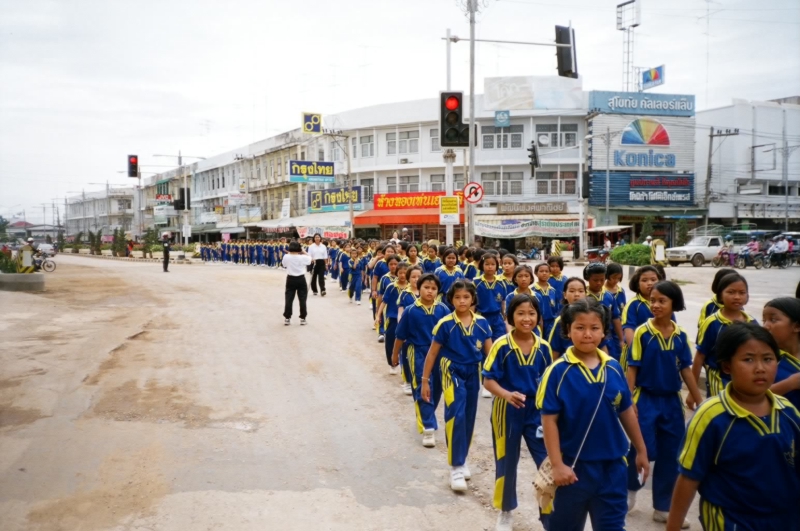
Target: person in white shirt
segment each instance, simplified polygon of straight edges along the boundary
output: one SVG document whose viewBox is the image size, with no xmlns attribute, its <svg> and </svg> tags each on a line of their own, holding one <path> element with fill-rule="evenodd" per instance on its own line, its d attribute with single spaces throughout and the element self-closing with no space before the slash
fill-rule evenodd
<svg viewBox="0 0 800 531">
<path fill-rule="evenodd" d="M 652 237 L 648 235 L 644 244 L 648 246 L 652 246 Z"/>
<path fill-rule="evenodd" d="M 325 283 L 325 274 L 326 268 L 329 262 L 329 258 L 327 246 L 323 244 L 321 235 L 317 233 L 313 238 L 313 243 L 308 246 L 308 254 L 313 262 L 313 269 L 311 281 L 311 287 L 314 297 L 318 294 L 317 282 L 319 285 L 319 290 L 323 298 L 326 294 Z"/>
<path fill-rule="evenodd" d="M 605 236 L 604 239 L 604 248 L 606 251 L 610 251 L 612 247 L 612 244 L 610 238 L 607 236 Z"/>
<path fill-rule="evenodd" d="M 300 243 L 296 241 L 289 242 L 288 253 L 283 256 L 282 263 L 283 267 L 287 269 L 287 275 L 285 297 L 284 321 L 285 325 L 289 325 L 291 320 L 293 303 L 296 294 L 299 301 L 300 311 L 300 325 L 306 325 L 307 309 L 306 304 L 308 291 L 308 287 L 305 276 L 307 266 L 311 263 L 311 258 L 307 253 L 303 251 Z"/>
</svg>

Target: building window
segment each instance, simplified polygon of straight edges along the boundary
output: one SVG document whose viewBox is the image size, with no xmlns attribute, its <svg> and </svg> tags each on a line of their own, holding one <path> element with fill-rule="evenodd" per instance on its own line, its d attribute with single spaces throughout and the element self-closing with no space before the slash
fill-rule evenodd
<svg viewBox="0 0 800 531">
<path fill-rule="evenodd" d="M 336 162 L 338 162 L 342 160 L 342 152 L 341 148 L 337 145 L 333 145 L 335 146 L 332 146 L 332 160 Z"/>
<path fill-rule="evenodd" d="M 366 202 L 373 200 L 374 188 L 374 179 L 361 179 L 360 184 L 362 188 L 362 200 Z"/>
<path fill-rule="evenodd" d="M 535 176 L 536 186 L 536 195 L 575 195 L 577 192 L 577 172 L 573 171 L 561 172 L 560 179 L 558 172 L 550 171 L 537 171 Z"/>
<path fill-rule="evenodd" d="M 560 131 L 558 124 L 536 124 L 536 142 L 539 147 L 548 147 L 552 148 L 563 147 L 573 147 L 577 145 L 578 124 L 561 124 Z"/>
<path fill-rule="evenodd" d="M 369 135 L 360 137 L 361 157 L 374 157 L 374 139 L 373 135 Z"/>
<path fill-rule="evenodd" d="M 324 161 L 325 159 L 325 153 L 324 149 L 320 148 L 319 150 L 318 148 L 318 156 L 317 160 L 320 161 Z"/>
<path fill-rule="evenodd" d="M 430 130 L 431 144 L 431 152 L 441 152 L 440 140 L 439 135 L 439 129 L 435 128 Z"/>
<path fill-rule="evenodd" d="M 561 124 L 561 134 L 562 146 L 567 147 L 573 147 L 577 145 L 578 124 Z"/>
<path fill-rule="evenodd" d="M 486 195 L 490 196 L 509 195 L 523 195 L 523 172 L 507 172 L 502 175 L 502 180 L 499 172 L 481 173 L 482 182 Z"/>
<path fill-rule="evenodd" d="M 387 141 L 387 155 L 395 155 L 397 152 L 397 148 L 396 133 L 387 133 L 386 137 Z"/>
<path fill-rule="evenodd" d="M 482 126 L 481 129 L 483 149 L 520 149 L 522 146 L 524 127 L 523 125 L 511 125 L 510 127 L 504 128 L 499 128 L 492 126 Z"/>
<path fill-rule="evenodd" d="M 353 158 L 357 158 L 358 154 L 357 145 L 357 138 L 352 136 L 351 141 L 351 157 Z"/>
<path fill-rule="evenodd" d="M 768 196 L 786 196 L 786 187 L 782 185 L 768 185 Z"/>
<path fill-rule="evenodd" d="M 387 177 L 387 192 L 390 193 L 396 193 L 397 191 L 397 177 Z"/>
<path fill-rule="evenodd" d="M 430 175 L 431 191 L 446 191 L 445 180 L 445 175 L 442 174 Z M 453 188 L 454 192 L 456 192 L 463 189 L 465 185 L 464 178 L 464 174 L 454 174 L 454 184 Z"/>
<path fill-rule="evenodd" d="M 413 153 L 419 153 L 419 130 L 415 131 L 399 132 L 399 143 L 398 150 L 400 154 Z"/>
<path fill-rule="evenodd" d="M 222 182 L 221 180 L 222 186 L 222 188 L 225 188 L 225 177 L 223 174 L 222 178 Z"/>
</svg>

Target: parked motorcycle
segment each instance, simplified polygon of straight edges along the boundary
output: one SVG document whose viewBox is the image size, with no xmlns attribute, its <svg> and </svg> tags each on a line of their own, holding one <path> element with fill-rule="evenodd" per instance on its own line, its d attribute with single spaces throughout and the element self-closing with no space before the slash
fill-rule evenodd
<svg viewBox="0 0 800 531">
<path fill-rule="evenodd" d="M 519 260 L 538 260 L 543 258 L 539 250 L 534 248 L 527 253 L 521 250 L 517 251 L 516 255 Z"/>
<path fill-rule="evenodd" d="M 764 257 L 763 253 L 759 251 L 753 252 L 745 246 L 735 259 L 734 264 L 737 269 L 744 269 L 748 266 L 751 265 L 757 269 L 761 269 L 764 265 Z"/>
<path fill-rule="evenodd" d="M 588 262 L 592 263 L 596 262 L 607 263 L 610 253 L 603 248 L 594 248 L 592 249 L 586 249 L 586 257 Z"/>
<path fill-rule="evenodd" d="M 764 261 L 764 268 L 770 268 L 776 266 L 782 269 L 787 268 L 790 264 L 790 258 L 787 253 L 775 253 L 771 250 L 768 252 Z"/>
</svg>

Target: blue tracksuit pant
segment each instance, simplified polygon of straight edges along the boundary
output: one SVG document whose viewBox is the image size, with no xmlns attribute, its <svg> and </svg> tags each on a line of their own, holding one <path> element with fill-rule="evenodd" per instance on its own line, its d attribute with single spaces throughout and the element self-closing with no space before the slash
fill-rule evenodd
<svg viewBox="0 0 800 531">
<path fill-rule="evenodd" d="M 412 385 L 412 395 L 415 402 L 415 410 L 418 431 L 422 433 L 424 429 L 438 429 L 438 424 L 435 413 L 442 396 L 442 382 L 439 364 L 435 364 L 430 376 L 431 402 L 424 401 L 421 395 L 423 368 L 430 345 L 409 345 L 405 344 L 404 349 L 407 362 L 413 369 L 409 380 Z"/>
<path fill-rule="evenodd" d="M 583 531 L 585 527 L 586 517 L 590 517 L 593 531 L 624 531 L 627 508 L 627 495 L 625 487 L 626 467 L 625 460 L 621 457 L 617 459 L 601 461 L 586 461 L 579 459 L 574 469 L 578 481 L 571 485 L 558 487 L 553 504 L 553 511 L 550 516 L 549 531 Z M 565 458 L 566 465 L 572 463 L 572 458 Z"/>
<path fill-rule="evenodd" d="M 651 393 L 643 389 L 637 389 L 633 396 L 638 409 L 638 420 L 650 462 L 655 461 L 652 478 L 653 509 L 668 512 L 670 508 L 673 490 L 679 472 L 676 464 L 685 430 L 684 412 L 680 393 L 660 394 Z M 637 491 L 641 489 L 635 464 L 636 452 L 632 447 L 628 457 L 628 490 Z"/>
<path fill-rule="evenodd" d="M 348 269 L 343 269 L 339 280 L 340 282 L 340 286 L 342 290 L 347 290 L 348 288 L 349 279 L 350 275 L 350 270 Z"/>
<path fill-rule="evenodd" d="M 524 440 L 538 469 L 547 454 L 540 428 L 541 424 L 540 412 L 535 406 L 535 395 L 527 396 L 525 404 L 520 410 L 511 405 L 505 400 L 495 397 L 493 401 L 491 419 L 493 445 L 496 468 L 496 478 L 493 502 L 494 507 L 502 511 L 510 511 L 517 508 L 517 474 L 522 442 Z M 540 507 L 540 518 L 546 530 L 549 515 L 542 515 Z"/>
<path fill-rule="evenodd" d="M 394 318 L 384 318 L 387 322 L 385 336 L 385 343 L 384 343 L 386 359 L 389 366 L 392 366 L 392 354 L 394 346 L 398 321 L 396 317 Z"/>
<path fill-rule="evenodd" d="M 492 334 L 492 342 L 496 341 L 507 334 L 505 320 L 500 312 L 494 312 L 492 313 L 486 313 L 481 315 L 488 320 L 490 325 Z"/>
<path fill-rule="evenodd" d="M 350 274 L 350 282 L 348 295 L 351 299 L 355 298 L 356 301 L 360 301 L 362 292 L 362 279 L 360 271 L 352 271 Z"/>
<path fill-rule="evenodd" d="M 448 452 L 448 464 L 452 466 L 461 466 L 465 464 L 473 436 L 480 389 L 480 363 L 464 364 L 456 363 L 445 357 L 440 357 L 440 366 L 443 392 L 445 403 L 444 418 L 446 426 L 446 437 Z"/>
</svg>

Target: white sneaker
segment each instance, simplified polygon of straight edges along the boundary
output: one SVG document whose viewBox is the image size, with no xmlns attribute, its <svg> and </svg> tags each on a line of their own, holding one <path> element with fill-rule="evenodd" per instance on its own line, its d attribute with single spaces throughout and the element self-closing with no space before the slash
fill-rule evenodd
<svg viewBox="0 0 800 531">
<path fill-rule="evenodd" d="M 460 467 L 466 481 L 471 479 L 471 472 L 467 464 L 466 463 Z"/>
<path fill-rule="evenodd" d="M 305 325 L 307 324 L 306 319 L 301 319 L 300 321 L 300 325 Z"/>
<path fill-rule="evenodd" d="M 422 442 L 423 446 L 427 448 L 432 448 L 436 446 L 434 431 L 433 429 L 425 429 L 423 433 L 423 437 Z"/>
<path fill-rule="evenodd" d="M 481 396 L 484 398 L 490 398 L 494 396 L 484 387 L 483 386 Z"/>
<path fill-rule="evenodd" d="M 502 511 L 499 515 L 497 520 L 496 527 L 496 531 L 512 531 L 513 523 L 513 517 L 512 512 L 508 511 Z"/>
<path fill-rule="evenodd" d="M 389 368 L 389 374 L 392 375 L 398 375 L 400 371 L 400 369 L 399 364 L 398 366 L 392 367 Z"/>
<path fill-rule="evenodd" d="M 361 301 L 359 301 L 361 300 L 357 301 L 357 305 L 361 305 Z"/>
<path fill-rule="evenodd" d="M 412 387 L 410 383 L 404 383 L 403 386 L 403 390 L 405 395 L 410 396 L 412 395 Z"/>
<path fill-rule="evenodd" d="M 634 508 L 636 504 L 637 491 L 628 490 L 627 499 L 627 512 L 630 513 Z"/>
<path fill-rule="evenodd" d="M 384 343 L 385 341 L 385 336 L 381 334 L 381 335 L 378 336 L 378 342 L 380 343 Z"/>
<path fill-rule="evenodd" d="M 452 490 L 456 492 L 464 492 L 468 490 L 468 489 L 461 467 L 453 467 L 451 471 L 451 480 L 450 485 Z"/>
<path fill-rule="evenodd" d="M 284 322 L 285 325 L 290 325 L 290 319 L 285 319 Z"/>
<path fill-rule="evenodd" d="M 666 523 L 668 518 L 669 513 L 662 511 L 654 510 L 653 516 L 652 518 L 654 522 L 661 523 Z M 688 520 L 684 519 L 683 523 L 681 525 L 681 529 L 690 529 L 690 524 Z"/>
<path fill-rule="evenodd" d="M 351 304 L 353 303 L 353 299 L 351 297 L 349 300 L 350 305 Z"/>
</svg>

